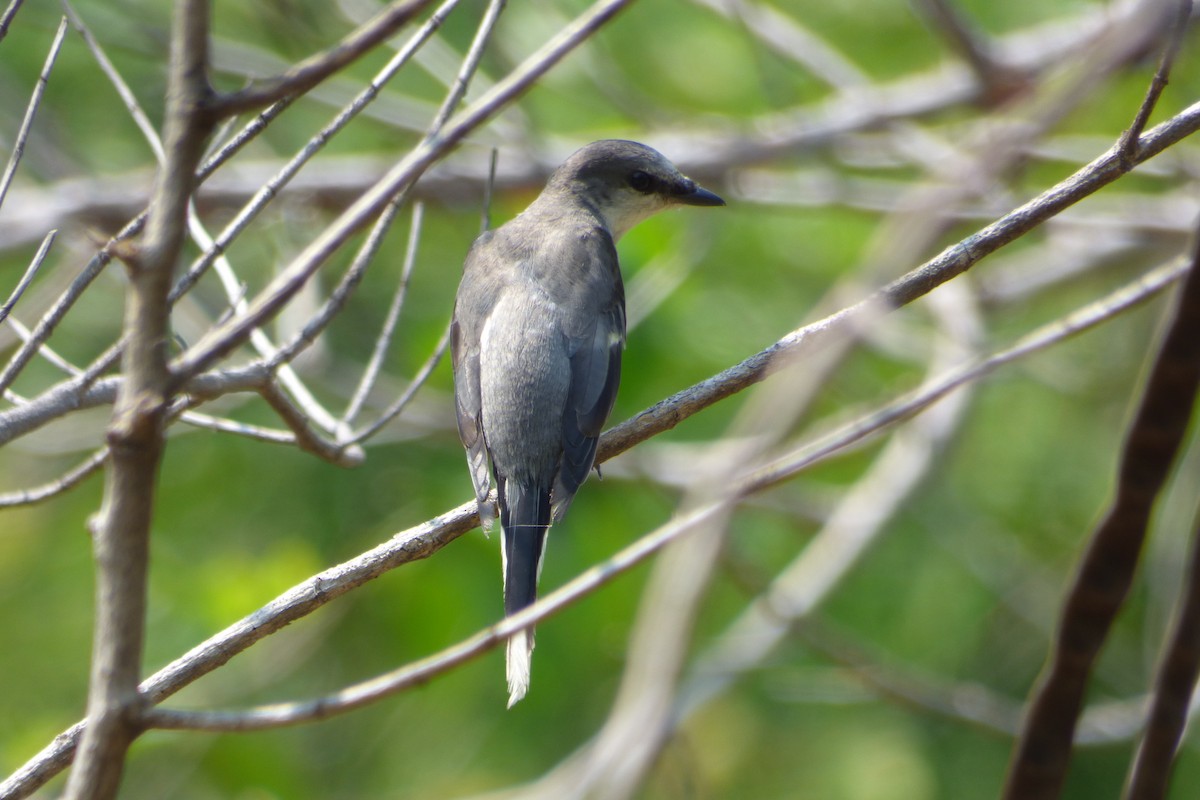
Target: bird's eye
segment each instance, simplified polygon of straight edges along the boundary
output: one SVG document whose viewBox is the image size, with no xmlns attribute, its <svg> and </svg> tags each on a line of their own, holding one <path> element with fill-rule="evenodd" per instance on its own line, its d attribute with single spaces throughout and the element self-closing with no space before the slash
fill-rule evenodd
<svg viewBox="0 0 1200 800">
<path fill-rule="evenodd" d="M 654 180 L 650 175 L 642 171 L 634 171 L 629 178 L 629 186 L 639 193 L 648 194 L 654 189 Z"/>
</svg>

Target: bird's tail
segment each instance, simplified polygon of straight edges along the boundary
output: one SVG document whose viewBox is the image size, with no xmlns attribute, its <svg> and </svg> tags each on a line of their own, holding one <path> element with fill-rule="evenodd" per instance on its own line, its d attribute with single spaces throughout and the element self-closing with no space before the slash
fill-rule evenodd
<svg viewBox="0 0 1200 800">
<path fill-rule="evenodd" d="M 537 598 L 537 584 L 551 515 L 549 490 L 524 486 L 501 478 L 498 482 L 502 532 L 502 550 L 504 566 L 504 585 L 505 615 L 511 615 L 532 604 Z M 507 679 L 510 696 L 508 704 L 510 708 L 526 694 L 530 680 L 531 657 L 534 644 L 534 633 L 531 627 L 512 635 L 507 644 Z"/>
</svg>

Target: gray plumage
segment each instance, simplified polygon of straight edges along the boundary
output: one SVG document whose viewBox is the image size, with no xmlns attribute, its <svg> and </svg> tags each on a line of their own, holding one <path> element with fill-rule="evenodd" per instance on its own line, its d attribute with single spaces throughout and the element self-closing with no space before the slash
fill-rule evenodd
<svg viewBox="0 0 1200 800">
<path fill-rule="evenodd" d="M 624 290 L 614 243 L 638 222 L 672 205 L 717 206 L 725 203 L 684 176 L 659 152 L 635 142 L 605 139 L 580 149 L 552 174 L 543 192 L 524 212 L 498 229 L 481 235 L 468 252 L 451 328 L 457 420 L 485 529 L 491 523 L 489 461 L 497 482 L 504 563 L 505 613 L 509 616 L 534 602 L 548 525 L 561 519 L 594 463 L 597 441 L 616 396 L 625 337 Z M 506 652 L 510 707 L 527 692 L 533 635 L 531 629 L 511 636 Z"/>
</svg>

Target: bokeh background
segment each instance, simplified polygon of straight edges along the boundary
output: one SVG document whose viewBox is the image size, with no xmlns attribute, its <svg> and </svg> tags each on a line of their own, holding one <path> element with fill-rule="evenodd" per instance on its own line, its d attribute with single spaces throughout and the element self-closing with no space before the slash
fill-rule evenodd
<svg viewBox="0 0 1200 800">
<path fill-rule="evenodd" d="M 1130 122 L 1155 66 L 1159 37 L 1110 57 L 1087 37 L 1137 4 L 962 0 L 954 6 L 1005 65 L 984 89 L 921 2 L 645 0 L 630 7 L 429 175 L 416 261 L 394 345 L 364 418 L 387 406 L 431 353 L 447 323 L 463 257 L 478 230 L 490 149 L 497 148 L 499 177 L 490 212 L 497 225 L 529 203 L 548 169 L 579 145 L 604 137 L 634 138 L 657 146 L 730 202 L 725 210 L 688 209 L 649 220 L 620 243 L 633 326 L 613 423 L 716 373 L 918 264 L 1102 154 Z M 1107 499 L 1127 413 L 1166 306 L 1161 297 L 1058 346 L 999 370 L 895 435 L 926 436 L 931 455 L 876 533 L 857 562 L 770 656 L 683 719 L 641 793 L 646 798 L 846 798 L 854 800 L 968 800 L 997 797 L 1013 743 L 1008 729 L 1044 663 L 1064 586 Z M 541 776 L 591 737 L 610 710 L 648 569 L 643 565 L 540 626 L 531 695 L 506 712 L 501 652 L 493 652 L 416 689 L 329 721 L 249 735 L 153 732 L 135 743 L 121 796 L 132 798 L 453 798 L 498 789 Z M 146 672 L 153 671 L 301 580 L 469 499 L 470 486 L 453 422 L 448 360 L 401 417 L 368 442 L 365 464 L 345 470 L 292 448 L 177 424 L 164 463 L 155 525 Z M 795 382 L 812 402 L 788 431 L 802 441 L 919 386 L 939 348 L 955 346 L 950 362 L 1006 345 L 1182 251 L 1195 215 L 1196 145 L 1188 141 L 988 260 L 932 298 L 876 323 L 835 362 Z M 475 531 L 428 559 L 389 573 L 259 644 L 168 702 L 174 706 L 223 708 L 320 695 L 434 652 L 497 620 L 501 612 L 498 542 Z M 78 33 L 70 32 L 52 74 L 16 182 L 0 212 L 0 286 L 10 291 L 48 228 L 61 230 L 48 264 L 14 315 L 30 326 L 107 236 L 141 208 L 148 196 L 154 156 Z M 0 773 L 11 773 L 84 713 L 93 599 L 88 517 L 99 508 L 100 475 L 47 502 L 0 510 Z M 315 162 L 228 253 L 252 293 L 419 138 L 475 32 L 483 4 L 463 0 L 429 46 Z M 1136 739 L 1136 722 L 1181 578 L 1200 467 L 1194 440 L 1159 512 L 1135 591 L 1100 661 L 1088 700 L 1098 724 L 1078 749 L 1065 798 L 1117 797 Z M 556 587 L 671 518 L 694 475 L 730 452 L 721 443 L 755 389 L 717 405 L 605 466 L 554 532 L 541 585 Z M 808 543 L 892 440 L 884 437 L 829 459 L 739 509 L 693 640 L 697 658 Z M 368 0 L 214 3 L 214 81 L 232 89 L 329 45 L 375 8 Z M 201 218 L 218 230 L 257 185 L 360 89 L 393 51 L 385 46 L 294 105 L 202 193 Z M 328 408 L 343 408 L 372 349 L 398 277 L 410 224 L 405 213 L 346 311 L 296 369 Z M 161 118 L 170 3 L 78 0 L 73 5 L 155 123 Z M 0 450 L 0 492 L 52 480 L 102 443 L 107 408 L 76 414 Z M 0 45 L 0 139 L 9 149 L 62 11 L 56 3 L 29 1 Z M 586 7 L 580 1 L 510 3 L 468 101 Z M 117 336 L 125 279 L 113 264 L 50 340 L 63 357 L 84 365 Z M 1153 123 L 1200 97 L 1200 61 L 1189 33 Z M 209 278 L 175 312 L 178 337 L 192 343 L 228 303 Z M 276 325 L 294 331 L 350 259 L 343 253 Z M 278 425 L 261 399 L 233 396 L 202 410 L 246 422 Z M 1200 759 L 1189 741 L 1182 750 L 1171 798 L 1200 793 Z M 61 378 L 42 360 L 13 388 L 31 397 Z M 17 336 L 5 326 L 0 345 L 11 353 Z"/>
</svg>

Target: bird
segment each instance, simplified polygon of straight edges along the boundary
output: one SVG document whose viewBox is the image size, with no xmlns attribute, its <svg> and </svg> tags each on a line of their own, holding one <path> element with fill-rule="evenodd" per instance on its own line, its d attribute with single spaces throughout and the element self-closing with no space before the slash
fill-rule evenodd
<svg viewBox="0 0 1200 800">
<path fill-rule="evenodd" d="M 485 532 L 494 521 L 489 470 L 494 473 L 501 530 L 505 616 L 515 614 L 535 601 L 549 525 L 561 520 L 593 466 L 599 436 L 615 402 L 626 335 L 625 300 L 616 244 L 634 225 L 672 206 L 724 206 L 724 200 L 686 176 L 660 152 L 637 142 L 609 138 L 583 146 L 552 172 L 542 192 L 524 211 L 497 229 L 484 232 L 474 241 L 466 257 L 450 327 L 457 424 Z M 506 674 L 510 708 L 528 692 L 534 636 L 531 628 L 513 633 L 506 643 Z"/>
</svg>

